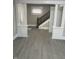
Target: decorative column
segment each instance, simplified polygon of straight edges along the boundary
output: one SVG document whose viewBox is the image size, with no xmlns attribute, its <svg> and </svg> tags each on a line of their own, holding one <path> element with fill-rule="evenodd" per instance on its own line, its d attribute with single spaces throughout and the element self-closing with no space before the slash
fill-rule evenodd
<svg viewBox="0 0 79 59">
<path fill-rule="evenodd" d="M 27 4 L 24 4 L 20 3 L 18 4 L 17 5 L 17 14 L 18 12 L 17 17 L 18 22 L 17 20 L 18 23 L 17 28 L 17 36 L 20 37 L 28 37 L 28 33 L 27 24 Z"/>
<path fill-rule="evenodd" d="M 52 40 L 54 36 L 55 31 L 54 33 L 54 28 L 56 27 L 57 19 L 58 8 L 58 4 L 55 5 L 54 17 L 53 25 L 52 32 Z"/>
<path fill-rule="evenodd" d="M 61 27 L 63 28 L 63 36 L 65 36 L 65 7 L 63 5 L 63 8 L 62 19 Z"/>
<path fill-rule="evenodd" d="M 64 9 L 63 9 L 63 14 L 61 20 L 58 20 L 58 16 L 59 15 L 58 12 L 61 12 L 59 11 L 60 9 L 59 8 L 63 6 L 57 5 L 55 6 L 55 13 L 54 13 L 54 22 L 53 22 L 53 29 L 52 29 L 52 39 L 60 39 L 61 40 L 61 39 L 64 40 L 64 36 L 63 33 L 64 33 L 64 21 L 66 20 L 64 19 Z M 61 26 L 57 26 L 57 23 L 61 21 Z M 60 16 L 61 17 L 61 16 Z M 61 20 L 62 20 L 62 21 Z"/>
<path fill-rule="evenodd" d="M 54 22 L 53 27 L 56 27 L 57 19 L 58 8 L 58 4 L 56 5 L 55 6 L 55 12 L 54 17 L 54 21 L 53 24 Z"/>
<path fill-rule="evenodd" d="M 55 7 L 54 6 L 50 6 L 50 17 L 49 21 L 50 19 L 49 24 L 49 32 L 52 33 L 52 29 L 53 27 L 52 24 L 53 26 L 54 16 L 54 11 Z"/>
</svg>

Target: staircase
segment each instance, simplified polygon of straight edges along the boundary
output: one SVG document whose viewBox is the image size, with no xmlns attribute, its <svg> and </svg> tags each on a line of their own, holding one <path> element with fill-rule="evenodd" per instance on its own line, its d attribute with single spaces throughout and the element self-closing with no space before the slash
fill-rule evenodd
<svg viewBox="0 0 79 59">
<path fill-rule="evenodd" d="M 46 12 L 48 13 L 45 13 L 42 17 L 38 18 L 37 19 L 37 28 L 39 28 L 39 26 L 50 18 L 50 11 Z"/>
</svg>

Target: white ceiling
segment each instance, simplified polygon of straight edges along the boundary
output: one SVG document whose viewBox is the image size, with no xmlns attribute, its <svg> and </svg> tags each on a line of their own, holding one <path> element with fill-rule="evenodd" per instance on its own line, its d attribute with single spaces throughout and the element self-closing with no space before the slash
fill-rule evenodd
<svg viewBox="0 0 79 59">
<path fill-rule="evenodd" d="M 64 4 L 65 0 L 15 0 L 17 4 L 18 3 L 29 3 L 34 4 L 32 3 L 36 4 L 34 3 L 39 4 Z"/>
</svg>

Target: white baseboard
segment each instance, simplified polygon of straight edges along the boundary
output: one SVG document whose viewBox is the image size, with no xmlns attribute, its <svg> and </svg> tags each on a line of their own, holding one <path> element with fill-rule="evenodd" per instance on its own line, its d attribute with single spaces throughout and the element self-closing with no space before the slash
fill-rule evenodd
<svg viewBox="0 0 79 59">
<path fill-rule="evenodd" d="M 26 36 L 27 35 L 23 35 L 15 34 L 17 35 L 13 36 L 13 40 L 14 40 L 18 37 L 28 37 L 28 35 Z"/>
<path fill-rule="evenodd" d="M 29 26 L 35 26 L 37 25 L 28 24 L 30 25 L 26 25 Z"/>
<path fill-rule="evenodd" d="M 46 27 L 39 27 L 39 29 L 43 29 L 48 30 L 50 28 Z"/>
<path fill-rule="evenodd" d="M 66 39 L 61 39 L 53 38 L 52 41 L 53 39 L 58 40 L 64 40 Z"/>
<path fill-rule="evenodd" d="M 19 35 L 16 37 L 28 37 L 28 35 L 17 34 Z"/>
<path fill-rule="evenodd" d="M 18 37 L 17 34 L 13 36 L 13 40 L 14 40 Z"/>
</svg>

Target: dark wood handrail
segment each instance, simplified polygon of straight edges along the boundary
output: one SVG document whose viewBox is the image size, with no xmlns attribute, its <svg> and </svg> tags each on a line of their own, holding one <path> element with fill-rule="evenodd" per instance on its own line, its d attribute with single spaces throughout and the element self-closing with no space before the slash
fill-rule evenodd
<svg viewBox="0 0 79 59">
<path fill-rule="evenodd" d="M 39 18 L 37 16 L 37 27 L 38 29 L 39 25 L 46 21 L 46 20 L 50 18 L 50 11 L 48 11 L 48 12 L 44 14 L 44 15 Z"/>
<path fill-rule="evenodd" d="M 49 11 L 42 16 L 40 18 L 38 17 L 40 19 L 44 17 L 45 16 L 51 12 Z"/>
</svg>

